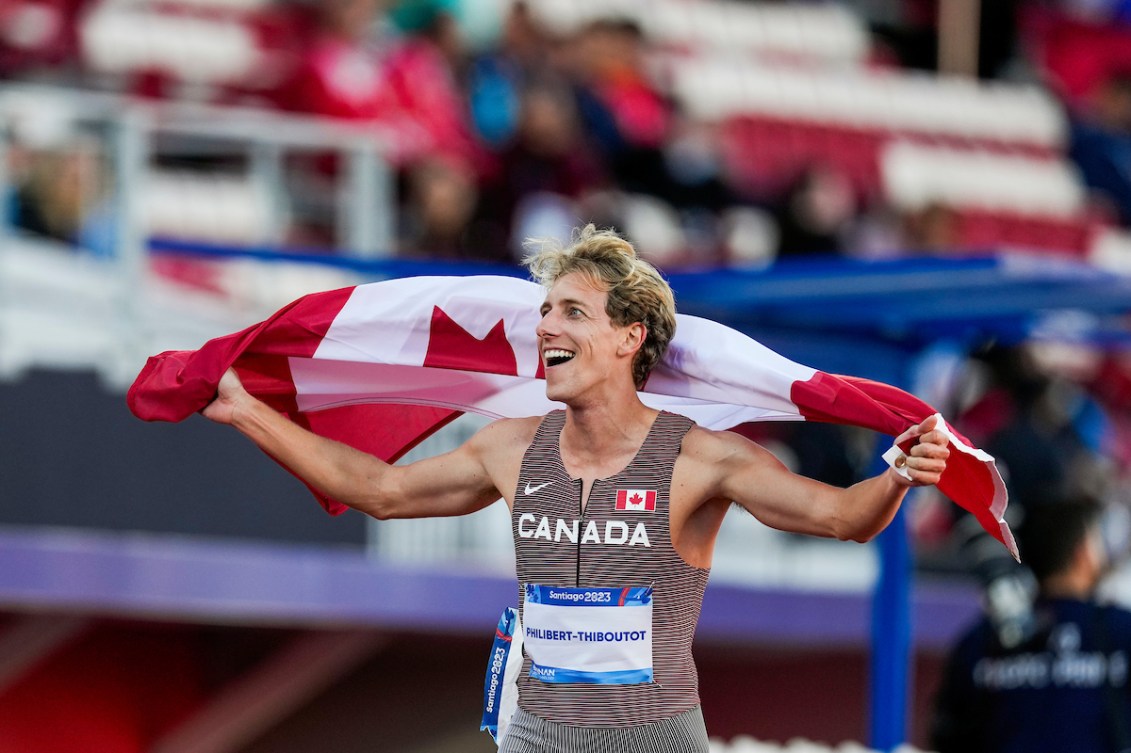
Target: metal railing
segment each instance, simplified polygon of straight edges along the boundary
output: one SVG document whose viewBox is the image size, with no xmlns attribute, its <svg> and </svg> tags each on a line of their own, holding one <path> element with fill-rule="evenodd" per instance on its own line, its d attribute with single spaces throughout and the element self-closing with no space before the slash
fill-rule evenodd
<svg viewBox="0 0 1131 753">
<path fill-rule="evenodd" d="M 118 322 L 100 322 L 116 331 L 126 363 L 143 362 L 149 342 L 140 336 L 148 327 L 139 308 L 148 265 L 150 237 L 162 230 L 153 226 L 153 206 L 161 166 L 167 162 L 195 164 L 206 200 L 209 175 L 232 172 L 232 163 L 241 179 L 266 195 L 258 236 L 240 239 L 245 243 L 280 247 L 293 208 L 312 199 L 288 191 L 290 164 L 296 156 L 316 165 L 328 156 L 337 160 L 338 169 L 318 175 L 336 185 L 326 198 L 315 190 L 324 212 L 333 218 L 329 244 L 337 254 L 372 260 L 388 254 L 393 245 L 395 198 L 383 133 L 326 120 L 278 114 L 270 111 L 173 102 L 151 102 L 86 91 L 16 84 L 0 86 L 0 208 L 0 253 L 17 254 L 19 230 L 11 223 L 21 177 L 13 167 L 82 147 L 95 149 L 97 164 L 106 171 L 100 203 L 113 233 L 112 250 L 101 269 L 98 295 L 103 297 L 107 285 L 115 289 Z M 16 305 L 21 298 L 11 263 L 0 265 L 0 307 Z M 196 222 L 201 241 L 216 230 L 206 221 Z M 224 196 L 212 197 L 218 213 L 223 211 Z M 107 366 L 103 369 L 116 373 L 124 370 Z M 176 210 L 176 195 L 167 197 Z M 97 207 L 85 206 L 83 212 L 93 212 Z"/>
</svg>

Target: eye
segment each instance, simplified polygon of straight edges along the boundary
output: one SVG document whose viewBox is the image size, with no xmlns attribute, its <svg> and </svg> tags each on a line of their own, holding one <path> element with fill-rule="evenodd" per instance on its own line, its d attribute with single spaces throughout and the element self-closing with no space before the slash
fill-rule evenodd
<svg viewBox="0 0 1131 753">
<path fill-rule="evenodd" d="M 567 311 L 567 315 L 571 317 L 577 317 L 582 315 L 583 313 L 580 308 L 574 307 L 570 307 Z"/>
</svg>

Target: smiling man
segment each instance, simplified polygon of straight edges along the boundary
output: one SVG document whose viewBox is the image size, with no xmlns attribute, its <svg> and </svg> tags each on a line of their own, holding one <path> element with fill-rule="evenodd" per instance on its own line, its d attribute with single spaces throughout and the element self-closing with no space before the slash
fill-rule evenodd
<svg viewBox="0 0 1131 753">
<path fill-rule="evenodd" d="M 843 490 L 791 473 L 766 450 L 737 434 L 703 429 L 686 417 L 646 407 L 637 394 L 666 350 L 675 330 L 675 303 L 669 285 L 624 239 L 589 225 L 566 247 L 546 246 L 526 260 L 531 273 L 547 290 L 536 335 L 545 370 L 547 396 L 567 407 L 544 416 L 497 420 L 450 453 L 399 467 L 304 430 L 246 392 L 233 370 L 226 374 L 204 416 L 234 426 L 316 488 L 354 508 L 381 519 L 471 514 L 503 497 L 511 511 L 524 640 L 517 709 L 499 743 L 503 753 L 596 751 L 698 753 L 708 750 L 691 647 L 717 535 L 727 509 L 736 502 L 768 526 L 797 533 L 867 542 L 891 521 L 909 486 L 937 483 L 946 465 L 947 441 L 931 417 L 896 440 L 918 440 L 900 463 L 904 476 L 891 470 Z"/>
</svg>

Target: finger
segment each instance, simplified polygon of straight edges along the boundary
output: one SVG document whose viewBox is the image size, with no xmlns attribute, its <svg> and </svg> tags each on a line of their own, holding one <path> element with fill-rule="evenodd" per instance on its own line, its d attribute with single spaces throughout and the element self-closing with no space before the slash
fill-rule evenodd
<svg viewBox="0 0 1131 753">
<path fill-rule="evenodd" d="M 918 457 L 946 459 L 951 454 L 947 443 L 943 442 L 929 442 L 921 441 L 908 450 L 908 454 Z"/>
<path fill-rule="evenodd" d="M 943 445 L 949 444 L 949 438 L 939 425 L 939 418 L 937 414 L 932 414 L 917 425 L 910 427 L 895 440 L 895 444 L 902 446 L 910 444 L 927 443 Z M 913 443 L 912 440 L 918 440 Z"/>
<path fill-rule="evenodd" d="M 901 446 L 920 436 L 921 432 L 918 424 L 907 429 L 895 439 L 895 444 Z"/>
<path fill-rule="evenodd" d="M 945 444 L 948 440 L 948 435 L 940 428 L 936 427 L 926 431 L 920 431 L 919 436 L 921 442 L 933 442 Z"/>
<path fill-rule="evenodd" d="M 934 474 L 940 474 L 944 472 L 946 468 L 946 463 L 945 459 L 925 457 L 913 457 L 908 460 L 907 466 L 912 474 L 916 472 Z"/>
</svg>

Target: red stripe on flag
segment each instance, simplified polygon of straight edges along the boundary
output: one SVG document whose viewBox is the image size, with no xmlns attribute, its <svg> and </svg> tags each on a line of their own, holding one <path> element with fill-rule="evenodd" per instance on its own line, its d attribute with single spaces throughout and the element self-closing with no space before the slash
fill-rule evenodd
<svg viewBox="0 0 1131 753">
<path fill-rule="evenodd" d="M 901 434 L 910 425 L 921 421 L 936 412 L 928 404 L 903 391 L 869 380 L 817 372 L 810 380 L 793 382 L 790 397 L 805 420 L 862 426 L 894 436 Z"/>
<path fill-rule="evenodd" d="M 234 366 L 243 385 L 248 392 L 256 396 L 276 410 L 286 414 L 293 419 L 298 413 L 296 398 L 296 392 L 291 373 L 288 357 L 256 355 L 244 355 L 236 359 Z"/>
<path fill-rule="evenodd" d="M 208 341 L 198 351 L 168 351 L 149 359 L 127 393 L 127 404 L 135 415 L 144 420 L 180 421 L 205 407 L 215 396 L 218 383 L 227 369 L 234 364 L 268 378 L 259 387 L 276 397 L 295 393 L 288 369 L 285 374 L 278 365 L 269 365 L 257 360 L 264 357 L 309 357 L 314 354 L 330 326 L 355 289 L 351 287 L 307 296 L 285 307 L 265 321 L 236 333 Z M 281 382 L 272 384 L 272 377 Z"/>
<path fill-rule="evenodd" d="M 903 390 L 893 386 L 857 377 L 840 376 L 817 372 L 811 380 L 794 382 L 791 389 L 791 398 L 805 420 L 863 426 L 895 437 L 937 412 L 930 405 Z M 996 500 L 993 472 L 984 460 L 953 448 L 945 471 L 937 486 L 940 491 L 964 509 L 974 515 L 984 529 L 1009 546 L 1001 527 L 991 510 Z M 972 442 L 948 425 L 949 430 L 966 445 L 973 447 Z M 909 451 L 913 441 L 902 447 L 903 451 Z"/>
</svg>

